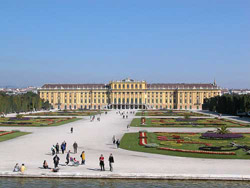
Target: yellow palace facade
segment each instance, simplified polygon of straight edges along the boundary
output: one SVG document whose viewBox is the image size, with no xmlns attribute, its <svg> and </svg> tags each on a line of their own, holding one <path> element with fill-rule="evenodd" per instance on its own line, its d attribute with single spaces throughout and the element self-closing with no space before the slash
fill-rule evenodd
<svg viewBox="0 0 250 188">
<path fill-rule="evenodd" d="M 39 90 L 40 97 L 51 104 L 56 109 L 128 109 L 194 109 L 202 109 L 202 106 L 204 99 L 216 96 L 221 95 L 221 88 L 216 85 L 216 83 L 211 84 L 201 83 L 195 84 L 179 83 L 175 84 L 171 83 L 163 83 L 149 84 L 145 81 L 138 81 L 130 79 L 125 79 L 120 81 L 110 81 L 109 84 L 45 84 Z"/>
</svg>

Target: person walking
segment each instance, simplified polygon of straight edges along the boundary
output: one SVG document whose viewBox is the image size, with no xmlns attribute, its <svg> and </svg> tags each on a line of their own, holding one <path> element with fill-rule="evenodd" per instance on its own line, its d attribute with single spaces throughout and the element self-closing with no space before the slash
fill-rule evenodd
<svg viewBox="0 0 250 188">
<path fill-rule="evenodd" d="M 110 170 L 112 173 L 113 169 L 114 158 L 112 154 L 112 152 L 109 157 L 109 162 Z"/>
<path fill-rule="evenodd" d="M 59 144 L 57 142 L 56 147 L 56 154 L 60 153 L 59 152 Z"/>
<path fill-rule="evenodd" d="M 65 147 L 63 142 L 61 145 L 61 150 L 63 155 L 64 153 Z"/>
<path fill-rule="evenodd" d="M 71 127 L 71 133 L 73 133 L 73 127 Z"/>
<path fill-rule="evenodd" d="M 116 142 L 115 134 L 112 139 L 114 145 Z"/>
<path fill-rule="evenodd" d="M 51 148 L 52 156 L 56 155 L 55 154 L 55 149 L 54 144 Z"/>
<path fill-rule="evenodd" d="M 75 141 L 73 145 L 74 151 L 74 153 L 78 153 L 77 152 L 78 145 Z"/>
<path fill-rule="evenodd" d="M 66 141 L 63 142 L 64 146 L 64 150 L 66 151 L 67 147 L 66 148 L 67 144 Z"/>
<path fill-rule="evenodd" d="M 104 162 L 104 158 L 102 153 L 99 159 L 99 163 L 101 168 L 101 171 L 105 171 Z"/>
<path fill-rule="evenodd" d="M 116 142 L 117 148 L 119 148 L 120 142 L 118 138 Z"/>
<path fill-rule="evenodd" d="M 80 156 L 82 160 L 82 163 L 80 164 L 85 165 L 85 151 L 82 151 L 82 154 Z"/>
<path fill-rule="evenodd" d="M 70 149 L 67 153 L 66 158 L 66 162 L 65 162 L 67 166 L 69 164 L 70 154 Z"/>
<path fill-rule="evenodd" d="M 54 163 L 54 167 L 57 168 L 59 163 L 60 159 L 56 154 L 55 157 L 53 159 Z"/>
</svg>

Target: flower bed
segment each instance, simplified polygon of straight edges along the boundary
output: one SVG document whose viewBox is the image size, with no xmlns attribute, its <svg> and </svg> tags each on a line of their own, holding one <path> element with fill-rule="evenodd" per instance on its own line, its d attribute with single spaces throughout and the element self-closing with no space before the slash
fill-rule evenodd
<svg viewBox="0 0 250 188">
<path fill-rule="evenodd" d="M 0 136 L 2 136 L 14 133 L 14 131 L 9 131 L 11 132 L 5 132 L 0 134 Z M 1 132 L 2 132 L 2 131 L 1 130 Z"/>
<path fill-rule="evenodd" d="M 160 147 L 156 149 L 171 151 L 180 152 L 190 153 L 205 154 L 209 154 L 224 155 L 236 155 L 236 153 L 234 152 L 217 152 L 205 151 L 193 150 L 177 149 L 165 147 Z"/>
<path fill-rule="evenodd" d="M 147 135 L 146 137 L 147 133 L 145 132 L 139 132 L 139 145 L 143 146 L 147 144 Z"/>
<path fill-rule="evenodd" d="M 210 133 L 205 133 L 201 134 L 201 138 L 206 139 L 238 139 L 243 137 L 243 135 L 241 134 L 234 133 L 220 134 L 216 133 L 212 133 L 208 132 Z"/>
</svg>

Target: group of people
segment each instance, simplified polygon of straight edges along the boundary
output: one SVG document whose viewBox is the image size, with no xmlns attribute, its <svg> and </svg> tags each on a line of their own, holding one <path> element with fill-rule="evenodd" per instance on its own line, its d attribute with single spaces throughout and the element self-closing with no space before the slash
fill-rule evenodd
<svg viewBox="0 0 250 188">
<path fill-rule="evenodd" d="M 58 142 L 57 144 L 52 146 L 51 150 L 53 158 L 54 168 L 52 169 L 55 173 L 56 172 L 60 169 L 58 167 L 60 159 L 58 155 L 60 151 L 60 147 L 61 149 L 61 151 L 63 155 L 67 148 L 67 144 L 66 141 L 63 141 L 60 146 L 59 146 Z M 70 161 L 70 153 L 71 153 L 69 149 L 66 155 L 66 165 L 68 165 Z M 75 141 L 73 144 L 74 154 L 76 154 L 77 153 L 78 145 Z M 48 169 L 49 168 L 46 160 L 44 160 L 43 167 L 44 169 Z M 83 156 L 81 153 L 82 163 L 83 164 L 85 164 L 85 153 Z M 77 161 L 75 157 L 72 161 Z M 73 132 L 72 128 L 71 131 L 72 132 Z M 84 151 L 83 152 L 84 154 Z"/>
<path fill-rule="evenodd" d="M 99 163 L 101 170 L 101 171 L 105 171 L 105 168 L 104 157 L 102 153 L 101 156 L 99 158 Z M 110 171 L 112 172 L 113 170 L 114 157 L 113 157 L 112 153 L 111 153 L 108 160 L 109 162 Z"/>
<path fill-rule="evenodd" d="M 118 139 L 116 139 L 115 134 L 112 139 L 113 144 L 115 145 L 116 143 L 117 148 L 119 148 L 120 142 L 120 140 Z"/>
<path fill-rule="evenodd" d="M 21 165 L 21 168 L 17 162 L 16 165 L 14 167 L 13 172 L 18 172 L 25 173 L 23 172 L 27 169 L 26 168 L 24 164 Z"/>
<path fill-rule="evenodd" d="M 55 146 L 54 144 L 51 149 L 52 155 L 53 157 L 55 154 L 59 154 L 60 147 L 63 155 L 66 149 L 67 145 L 67 144 L 64 140 L 61 144 L 61 146 L 59 146 L 58 142 Z"/>
</svg>

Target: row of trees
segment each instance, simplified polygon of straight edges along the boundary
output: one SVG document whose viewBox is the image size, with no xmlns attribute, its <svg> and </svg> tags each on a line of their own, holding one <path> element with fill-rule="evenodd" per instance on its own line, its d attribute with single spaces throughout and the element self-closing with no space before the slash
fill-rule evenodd
<svg viewBox="0 0 250 188">
<path fill-rule="evenodd" d="M 237 114 L 237 111 L 241 111 L 246 112 L 250 111 L 250 95 L 246 95 L 228 94 L 224 94 L 226 95 L 218 96 L 209 99 L 205 99 L 203 106 L 203 109 L 207 109 L 211 111 L 215 111 L 219 113 L 235 115 Z"/>
<path fill-rule="evenodd" d="M 5 113 L 22 112 L 26 112 L 35 110 L 48 109 L 50 108 L 50 105 L 48 101 L 44 102 L 39 96 L 40 95 L 31 92 L 25 93 L 27 94 L 17 95 L 13 95 L 9 96 L 2 92 L 0 92 L 0 113 Z"/>
</svg>

